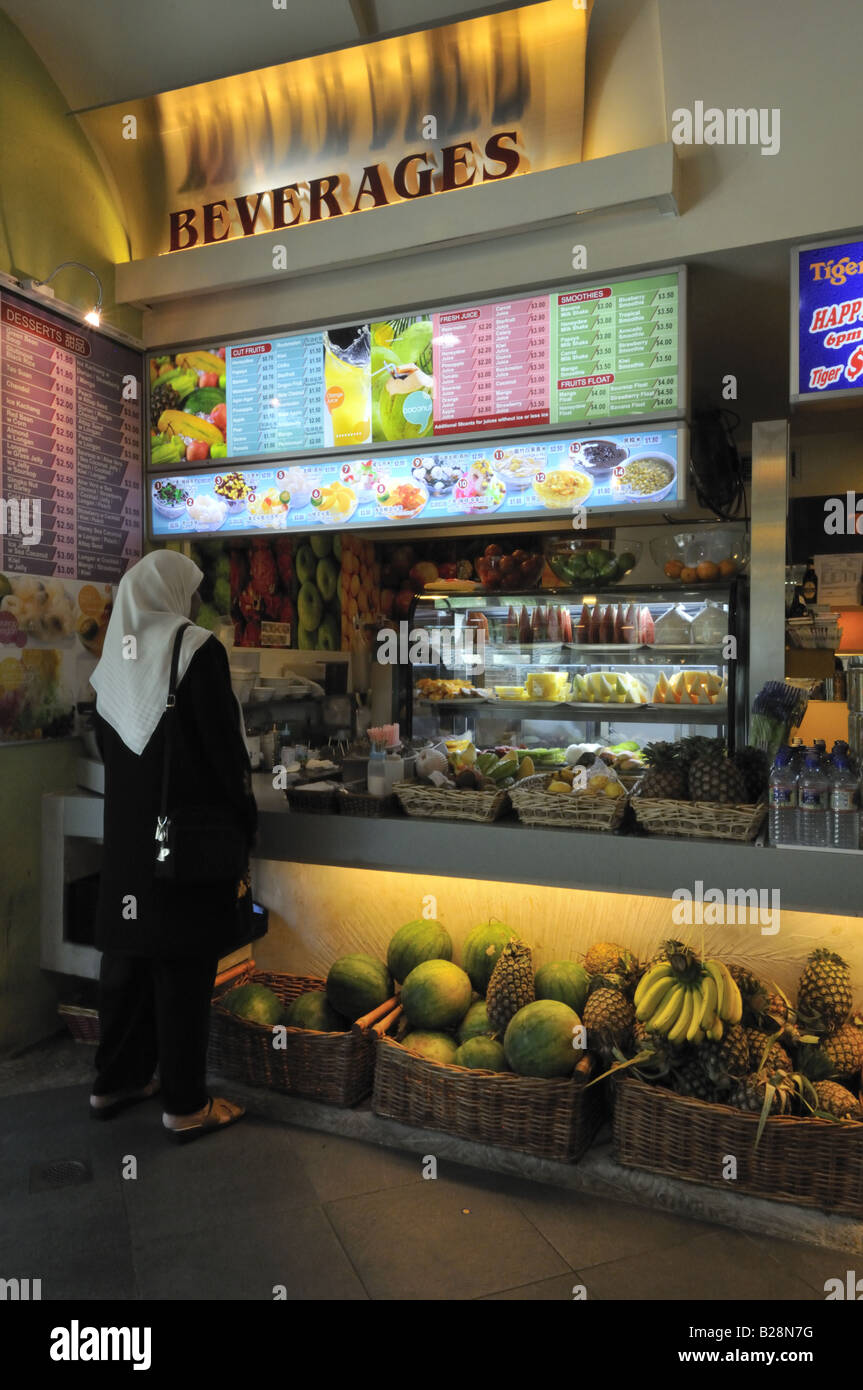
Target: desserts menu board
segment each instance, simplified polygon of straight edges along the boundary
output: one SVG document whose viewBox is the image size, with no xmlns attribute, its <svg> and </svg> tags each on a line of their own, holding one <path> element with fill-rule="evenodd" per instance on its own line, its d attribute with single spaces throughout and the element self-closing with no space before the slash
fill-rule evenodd
<svg viewBox="0 0 863 1390">
<path fill-rule="evenodd" d="M 116 582 L 141 551 L 142 512 L 141 355 L 54 312 L 5 290 L 0 291 L 0 568 L 5 573 L 108 582 Z"/>
<path fill-rule="evenodd" d="M 664 511 L 683 502 L 686 451 L 685 428 L 669 427 L 540 441 L 528 437 L 482 448 L 448 448 L 434 452 L 340 459 L 324 457 L 312 462 L 191 473 L 183 471 L 149 478 L 150 530 L 154 539 L 217 532 L 238 535 L 307 531 L 318 526 L 384 528 L 393 524 L 435 524 L 496 515 L 508 520 L 551 516 L 565 523 L 578 512 L 658 508 Z"/>
<path fill-rule="evenodd" d="M 236 461 L 297 453 L 361 448 L 516 429 L 540 430 L 557 424 L 586 426 L 616 420 L 682 416 L 686 407 L 681 360 L 683 271 L 577 286 L 485 304 L 458 306 L 344 327 L 183 350 L 150 358 L 150 459 L 154 469 L 227 457 Z"/>
</svg>

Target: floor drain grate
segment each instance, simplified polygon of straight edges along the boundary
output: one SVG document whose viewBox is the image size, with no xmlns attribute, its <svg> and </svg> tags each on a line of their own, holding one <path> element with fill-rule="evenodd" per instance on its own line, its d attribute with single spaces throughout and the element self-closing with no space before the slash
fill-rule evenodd
<svg viewBox="0 0 863 1390">
<path fill-rule="evenodd" d="M 61 1159 L 35 1165 L 31 1168 L 29 1178 L 29 1192 L 32 1193 L 83 1184 L 92 1180 L 92 1174 L 88 1164 L 79 1160 Z"/>
</svg>

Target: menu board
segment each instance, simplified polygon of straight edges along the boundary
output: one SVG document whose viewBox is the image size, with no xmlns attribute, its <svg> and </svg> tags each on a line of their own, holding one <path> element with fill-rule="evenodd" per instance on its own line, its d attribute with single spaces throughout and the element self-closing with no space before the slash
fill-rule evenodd
<svg viewBox="0 0 863 1390">
<path fill-rule="evenodd" d="M 644 416 L 676 407 L 678 399 L 678 347 L 679 291 L 677 272 L 559 293 L 552 296 L 551 334 L 554 422 L 581 424 L 598 417 Z"/>
<path fill-rule="evenodd" d="M 857 397 L 863 388 L 863 279 L 863 240 L 849 243 L 812 246 L 793 251 L 792 284 L 795 302 L 792 311 L 791 400 L 797 402 L 807 399 Z"/>
<path fill-rule="evenodd" d="M 3 289 L 0 293 L 0 568 L 4 573 L 79 579 L 105 583 L 116 582 L 141 551 L 142 512 L 141 355 L 54 312 Z"/>
<path fill-rule="evenodd" d="M 375 445 L 411 447 L 414 442 L 564 425 L 592 426 L 617 420 L 670 419 L 684 414 L 682 270 L 677 270 L 481 304 L 454 306 L 342 327 L 176 351 L 150 358 L 150 462 L 154 469 L 224 457 L 236 461 Z"/>
<path fill-rule="evenodd" d="M 313 462 L 225 469 L 221 472 L 181 472 L 149 478 L 150 532 L 154 539 L 218 532 L 235 535 L 305 531 L 321 526 L 373 529 L 410 524 L 437 524 L 496 515 L 502 519 L 555 518 L 567 523 L 579 511 L 667 510 L 683 502 L 686 470 L 686 429 L 671 427 L 539 441 L 528 437 L 474 448 L 450 448 L 431 453 L 339 458 L 323 457 Z"/>
</svg>

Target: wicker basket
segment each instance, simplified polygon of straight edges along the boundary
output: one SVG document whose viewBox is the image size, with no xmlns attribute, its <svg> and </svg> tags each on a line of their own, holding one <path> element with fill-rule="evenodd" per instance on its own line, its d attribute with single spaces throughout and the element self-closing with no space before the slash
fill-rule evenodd
<svg viewBox="0 0 863 1390">
<path fill-rule="evenodd" d="M 628 797 L 623 795 L 613 799 L 597 795 L 552 793 L 547 790 L 550 779 L 544 777 L 539 785 L 531 778 L 510 790 L 510 799 L 520 821 L 525 824 L 598 831 L 612 831 L 619 827 L 624 818 Z"/>
<path fill-rule="evenodd" d="M 60 1004 L 58 1008 L 58 1013 L 64 1020 L 71 1034 L 76 1042 L 92 1045 L 98 1045 L 100 1041 L 100 1034 L 99 1015 L 97 1010 L 74 1005 L 68 1005 Z"/>
<path fill-rule="evenodd" d="M 690 802 L 675 800 L 633 796 L 630 803 L 640 826 L 649 833 L 688 838 L 703 838 L 729 840 L 743 842 L 755 840 L 769 809 L 766 802 L 755 805 L 728 805 L 710 802 Z"/>
<path fill-rule="evenodd" d="M 353 1106 L 372 1090 L 375 1053 L 375 1035 L 363 1036 L 351 1032 L 327 1033 L 287 1027 L 285 1049 L 274 1049 L 271 1028 L 234 1016 L 221 1003 L 222 991 L 212 1000 L 208 1062 L 210 1070 L 254 1087 L 266 1088 L 344 1106 Z M 267 986 L 287 1005 L 304 993 L 324 990 L 324 979 L 252 970 L 239 979 L 230 981 L 230 989 L 247 982 Z"/>
<path fill-rule="evenodd" d="M 615 1080 L 614 1130 L 615 1156 L 620 1163 L 669 1176 L 828 1211 L 863 1217 L 863 1124 L 841 1124 L 827 1120 L 779 1116 L 768 1118 L 759 1145 L 755 1147 L 759 1116 L 727 1106 L 702 1102 L 628 1076 Z M 723 1175 L 725 1156 L 734 1155 L 738 1174 L 732 1185 Z"/>
<path fill-rule="evenodd" d="M 307 791 L 301 786 L 290 787 L 286 789 L 285 794 L 291 810 L 298 813 L 321 814 L 331 814 L 335 812 L 336 808 L 335 802 L 338 788 L 334 785 L 327 790 Z"/>
<path fill-rule="evenodd" d="M 336 794 L 335 809 L 342 815 L 369 817 L 378 817 L 398 815 L 400 810 L 399 802 L 395 795 L 375 796 L 369 793 L 362 782 L 341 787 Z"/>
<path fill-rule="evenodd" d="M 497 820 L 504 814 L 509 804 L 509 796 L 506 790 L 481 791 L 463 790 L 452 788 L 437 788 L 432 785 L 405 781 L 394 784 L 394 793 L 406 814 L 413 817 L 490 822 Z"/>
<path fill-rule="evenodd" d="M 586 1088 L 583 1080 L 544 1080 L 463 1068 L 422 1058 L 388 1037 L 382 1037 L 377 1044 L 373 1105 L 374 1113 L 414 1126 L 445 1131 L 471 1141 L 510 1148 L 542 1158 L 574 1163 L 585 1152 L 604 1116 L 601 1086 Z"/>
</svg>

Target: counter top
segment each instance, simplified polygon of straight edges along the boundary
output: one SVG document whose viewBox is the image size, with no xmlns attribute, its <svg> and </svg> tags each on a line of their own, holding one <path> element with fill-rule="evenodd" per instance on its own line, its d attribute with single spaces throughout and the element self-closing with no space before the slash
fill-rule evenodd
<svg viewBox="0 0 863 1390">
<path fill-rule="evenodd" d="M 669 898 L 678 887 L 692 889 L 696 878 L 707 888 L 779 891 L 778 906 L 787 910 L 855 916 L 863 915 L 863 853 L 765 846 L 717 841 L 700 841 L 525 827 L 512 820 L 488 824 L 402 817 L 386 819 L 308 814 L 261 808 L 257 855 L 261 859 L 501 881 Z"/>
</svg>

